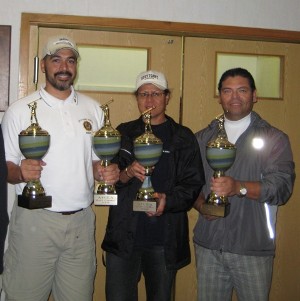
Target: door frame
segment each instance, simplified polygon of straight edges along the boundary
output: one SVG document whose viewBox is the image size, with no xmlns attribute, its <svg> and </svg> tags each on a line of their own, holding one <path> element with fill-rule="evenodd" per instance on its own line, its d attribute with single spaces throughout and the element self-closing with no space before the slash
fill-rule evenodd
<svg viewBox="0 0 300 301">
<path fill-rule="evenodd" d="M 19 98 L 28 94 L 28 61 L 30 46 L 31 36 L 33 28 L 42 27 L 95 30 L 139 33 L 151 34 L 170 35 L 186 37 L 200 37 L 245 40 L 279 42 L 300 44 L 300 32 L 296 31 L 291 31 L 267 29 L 244 27 L 214 25 L 190 23 L 186 23 L 162 21 L 154 21 L 134 19 L 114 18 L 90 17 L 67 15 L 29 13 L 28 13 L 22 13 L 21 18 L 20 52 L 19 61 Z"/>
</svg>

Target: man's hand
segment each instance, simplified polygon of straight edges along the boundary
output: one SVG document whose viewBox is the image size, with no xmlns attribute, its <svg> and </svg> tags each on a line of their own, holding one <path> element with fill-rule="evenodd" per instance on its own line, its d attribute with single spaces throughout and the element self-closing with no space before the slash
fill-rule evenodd
<svg viewBox="0 0 300 301">
<path fill-rule="evenodd" d="M 21 173 L 21 177 L 23 182 L 28 182 L 32 180 L 36 180 L 40 178 L 41 177 L 41 173 L 43 169 L 43 166 L 46 166 L 46 163 L 44 161 L 40 160 L 29 159 L 25 159 L 21 161 L 20 169 Z"/>
<path fill-rule="evenodd" d="M 147 212 L 147 215 L 150 217 L 157 216 L 161 216 L 163 214 L 166 204 L 166 197 L 165 193 L 159 193 L 155 192 L 154 195 L 154 196 L 157 200 L 157 208 L 156 212 Z"/>
<path fill-rule="evenodd" d="M 144 167 L 139 163 L 136 161 L 135 160 L 132 164 L 127 167 L 127 174 L 130 178 L 134 177 L 138 178 L 141 182 L 143 182 L 145 178 L 145 167 Z"/>
<path fill-rule="evenodd" d="M 108 184 L 115 184 L 119 179 L 120 171 L 117 164 L 111 164 L 105 167 L 100 165 L 100 162 L 98 161 L 93 163 L 93 168 L 94 176 L 95 180 L 100 181 L 104 181 Z"/>
<path fill-rule="evenodd" d="M 202 205 L 205 203 L 205 199 L 203 194 L 201 192 L 198 197 L 193 206 L 206 220 L 211 221 L 218 219 L 220 217 L 209 215 L 203 214 L 201 210 L 202 209 Z"/>
<path fill-rule="evenodd" d="M 240 184 L 231 177 L 227 176 L 223 176 L 221 177 L 215 178 L 211 178 L 211 183 L 210 181 L 211 186 L 211 190 L 219 196 L 232 196 L 236 194 L 237 192 L 237 184 Z"/>
</svg>

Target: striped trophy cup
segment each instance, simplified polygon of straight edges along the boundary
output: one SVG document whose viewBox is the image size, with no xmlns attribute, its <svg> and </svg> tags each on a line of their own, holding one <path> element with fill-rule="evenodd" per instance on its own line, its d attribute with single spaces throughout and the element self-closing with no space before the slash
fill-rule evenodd
<svg viewBox="0 0 300 301">
<path fill-rule="evenodd" d="M 27 129 L 22 131 L 19 135 L 19 147 L 24 157 L 27 159 L 41 160 L 47 152 L 49 148 L 50 142 L 50 136 L 47 131 L 43 130 L 39 125 L 36 115 L 37 102 L 34 101 L 28 104 L 28 105 L 31 110 L 31 125 Z M 32 180 L 27 183 L 23 190 L 22 195 L 18 195 L 18 206 L 23 207 L 28 209 L 32 209 L 47 208 L 52 206 L 52 197 L 46 195 L 45 191 L 39 179 L 35 179 L 37 180 Z"/>
<path fill-rule="evenodd" d="M 236 149 L 235 145 L 229 142 L 227 136 L 224 126 L 224 114 L 220 114 L 222 115 L 217 116 L 218 124 L 219 127 L 217 137 L 215 140 L 209 141 L 206 147 L 206 158 L 210 166 L 214 171 L 214 178 L 225 176 L 225 171 L 231 167 L 234 162 L 236 154 Z M 230 204 L 227 196 L 218 195 L 214 192 L 212 190 L 203 206 L 202 205 L 201 211 L 203 214 L 216 216 L 219 217 L 224 217 L 229 214 L 230 210 Z"/>
<path fill-rule="evenodd" d="M 119 151 L 121 144 L 121 134 L 115 129 L 111 125 L 109 114 L 109 108 L 108 104 L 114 100 L 112 98 L 110 101 L 103 105 L 101 107 L 104 113 L 104 123 L 103 127 L 94 134 L 93 139 L 93 147 L 96 154 L 100 160 L 100 164 L 105 167 L 109 165 L 114 157 Z M 114 184 L 109 184 L 104 181 L 100 181 L 95 185 L 94 198 L 94 205 L 117 205 L 118 201 L 118 198 Z"/>
<path fill-rule="evenodd" d="M 146 170 L 145 174 L 145 178 L 142 185 L 137 194 L 136 200 L 133 201 L 133 211 L 155 212 L 157 208 L 157 200 L 154 196 L 154 190 L 152 186 L 151 179 L 152 170 L 154 166 L 159 160 L 161 156 L 163 147 L 163 142 L 152 133 L 151 124 L 151 110 L 156 107 L 152 107 L 142 113 L 144 119 L 145 125 L 145 133 L 135 139 L 134 144 L 134 153 L 137 160 L 140 164 L 144 166 Z"/>
</svg>

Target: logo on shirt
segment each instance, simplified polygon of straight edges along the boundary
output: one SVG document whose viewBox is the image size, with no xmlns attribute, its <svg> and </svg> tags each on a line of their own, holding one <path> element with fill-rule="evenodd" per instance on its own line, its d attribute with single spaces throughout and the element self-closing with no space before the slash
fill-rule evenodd
<svg viewBox="0 0 300 301">
<path fill-rule="evenodd" d="M 86 131 L 91 131 L 92 130 L 92 126 L 90 122 L 91 121 L 84 121 L 83 123 L 83 127 L 84 127 Z"/>
</svg>

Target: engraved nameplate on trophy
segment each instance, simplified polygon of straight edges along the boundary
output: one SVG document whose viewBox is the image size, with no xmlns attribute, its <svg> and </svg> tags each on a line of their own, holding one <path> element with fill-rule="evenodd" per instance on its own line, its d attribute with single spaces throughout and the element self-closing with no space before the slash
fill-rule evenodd
<svg viewBox="0 0 300 301">
<path fill-rule="evenodd" d="M 47 152 L 49 148 L 50 142 L 50 136 L 47 131 L 44 130 L 39 126 L 36 115 L 37 102 L 35 101 L 28 104 L 28 105 L 31 110 L 31 125 L 27 129 L 22 131 L 19 135 L 19 146 L 23 156 L 27 159 L 41 160 Z M 37 180 L 32 180 L 27 183 L 23 190 L 22 195 L 18 195 L 18 206 L 30 209 L 48 208 L 52 206 L 52 197 L 46 195 L 45 191 L 39 179 L 35 179 Z"/>
<path fill-rule="evenodd" d="M 112 98 L 110 101 L 103 105 L 101 107 L 104 113 L 104 123 L 103 127 L 94 134 L 93 139 L 93 144 L 94 150 L 96 154 L 100 160 L 100 164 L 105 167 L 111 164 L 111 161 L 114 157 L 119 151 L 121 144 L 121 134 L 115 129 L 111 126 L 109 113 L 109 109 L 108 104 L 112 102 Z M 117 205 L 118 201 L 118 196 L 116 192 L 115 186 L 113 184 L 109 184 L 102 180 L 95 185 L 94 198 L 94 205 Z"/>
<path fill-rule="evenodd" d="M 229 142 L 227 136 L 224 126 L 224 113 L 215 118 L 218 120 L 218 128 L 219 126 L 217 137 L 215 140 L 209 141 L 206 147 L 206 158 L 210 166 L 214 171 L 214 178 L 225 176 L 225 171 L 231 167 L 234 162 L 236 154 L 236 149 L 235 145 Z M 205 204 L 202 205 L 201 210 L 201 214 L 211 215 L 219 217 L 224 217 L 229 214 L 230 210 L 230 204 L 227 196 L 218 195 L 214 192 L 212 190 L 207 199 Z"/>
<path fill-rule="evenodd" d="M 155 165 L 159 160 L 161 156 L 163 147 L 163 142 L 152 133 L 151 124 L 151 111 L 156 107 L 153 107 L 142 113 L 144 119 L 145 125 L 145 133 L 135 139 L 134 144 L 134 150 L 135 156 L 138 162 L 145 167 L 146 171 L 145 174 L 145 178 L 142 185 L 137 194 L 136 200 L 133 201 L 133 211 L 154 212 L 157 210 L 157 200 L 154 196 L 154 190 L 152 186 L 151 180 L 152 170 Z"/>
</svg>

